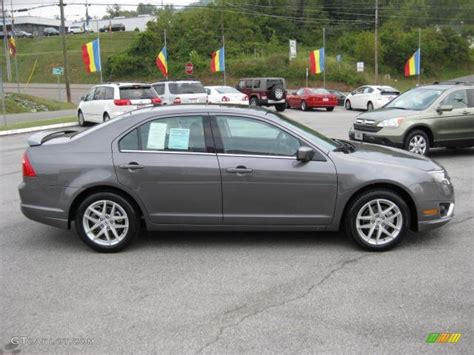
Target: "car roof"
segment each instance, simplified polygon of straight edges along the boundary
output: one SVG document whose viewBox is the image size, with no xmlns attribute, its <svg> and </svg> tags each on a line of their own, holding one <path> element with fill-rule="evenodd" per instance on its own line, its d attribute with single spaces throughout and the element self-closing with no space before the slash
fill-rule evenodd
<svg viewBox="0 0 474 355">
<path fill-rule="evenodd" d="M 270 80 L 285 80 L 284 78 L 280 77 L 250 77 L 248 78 L 242 78 L 239 80 L 263 80 L 261 79 Z"/>
<path fill-rule="evenodd" d="M 202 82 L 198 80 L 194 79 L 190 79 L 188 80 L 164 80 L 152 83 L 151 85 L 161 84 L 168 83 L 201 83 L 202 85 Z"/>
<path fill-rule="evenodd" d="M 114 86 L 118 87 L 127 86 L 151 86 L 151 84 L 140 82 L 114 82 L 110 83 L 104 83 L 96 85 L 95 86 L 95 87 L 106 86 Z"/>
</svg>

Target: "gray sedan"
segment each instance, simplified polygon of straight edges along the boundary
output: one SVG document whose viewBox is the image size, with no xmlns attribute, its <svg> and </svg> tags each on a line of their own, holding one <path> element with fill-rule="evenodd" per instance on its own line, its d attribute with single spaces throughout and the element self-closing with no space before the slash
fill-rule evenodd
<svg viewBox="0 0 474 355">
<path fill-rule="evenodd" d="M 140 109 L 82 132 L 66 131 L 37 133 L 30 137 L 23 161 L 23 181 L 19 187 L 22 212 L 30 219 L 61 228 L 71 228 L 73 224 L 84 242 L 96 251 L 111 252 L 120 250 L 138 236 L 142 226 L 151 230 L 211 230 L 336 231 L 342 228 L 363 248 L 378 251 L 387 250 L 400 242 L 409 230 L 419 231 L 441 226 L 453 218 L 454 202 L 453 187 L 445 170 L 431 159 L 393 148 L 331 139 L 276 112 L 253 108 L 191 105 Z"/>
</svg>

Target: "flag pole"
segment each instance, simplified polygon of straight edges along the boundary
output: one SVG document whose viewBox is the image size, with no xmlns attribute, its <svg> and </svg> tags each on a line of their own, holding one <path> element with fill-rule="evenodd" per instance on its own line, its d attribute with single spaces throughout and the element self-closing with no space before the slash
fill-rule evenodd
<svg viewBox="0 0 474 355">
<path fill-rule="evenodd" d="M 96 19 L 97 23 L 97 38 L 99 49 L 99 54 L 100 72 L 100 82 L 102 85 L 103 81 L 102 67 L 101 58 L 101 53 L 100 38 L 99 23 L 98 19 Z"/>
<path fill-rule="evenodd" d="M 17 87 L 17 92 L 20 93 L 19 73 L 18 70 L 18 64 L 16 52 L 17 52 L 17 45 L 15 41 L 15 53 L 14 58 L 15 68 Z M 13 0 L 11 0 L 11 22 L 12 38 L 14 35 L 14 24 L 13 5 Z"/>
<path fill-rule="evenodd" d="M 224 86 L 226 86 L 226 77 L 225 58 L 225 47 L 224 28 L 224 14 L 223 9 L 224 5 L 224 1 L 222 0 L 221 3 L 221 28 L 222 42 L 222 46 L 224 57 L 224 65 L 223 76 Z"/>
<path fill-rule="evenodd" d="M 326 55 L 325 44 L 326 30 L 324 26 L 323 29 L 323 50 L 324 54 L 323 61 L 324 68 L 323 73 L 323 86 L 325 89 L 326 85 Z"/>
<path fill-rule="evenodd" d="M 418 70 L 417 86 L 421 85 L 420 84 L 421 68 L 421 28 L 419 28 L 418 35 L 418 42 L 419 60 L 419 68 L 417 68 Z"/>
<path fill-rule="evenodd" d="M 166 70 L 167 72 L 165 78 L 167 81 L 168 79 L 168 70 L 169 72 L 168 58 L 167 41 L 167 33 L 165 28 L 164 30 L 164 46 L 166 51 L 167 57 L 165 58 L 166 60 L 167 70 Z"/>
</svg>

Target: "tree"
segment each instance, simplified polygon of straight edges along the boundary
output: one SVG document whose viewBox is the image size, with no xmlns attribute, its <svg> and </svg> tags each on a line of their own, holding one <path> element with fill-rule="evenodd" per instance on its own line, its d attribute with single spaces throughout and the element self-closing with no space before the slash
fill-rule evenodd
<svg viewBox="0 0 474 355">
<path fill-rule="evenodd" d="M 138 14 L 139 15 L 150 14 L 154 14 L 157 10 L 156 6 L 155 6 L 151 4 L 139 3 L 137 7 L 136 11 Z"/>
</svg>

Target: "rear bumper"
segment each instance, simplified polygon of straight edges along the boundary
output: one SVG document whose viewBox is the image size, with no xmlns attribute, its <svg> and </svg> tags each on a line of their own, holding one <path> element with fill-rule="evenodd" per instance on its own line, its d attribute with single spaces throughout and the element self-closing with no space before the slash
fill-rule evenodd
<svg viewBox="0 0 474 355">
<path fill-rule="evenodd" d="M 24 215 L 28 218 L 34 221 L 59 228 L 68 229 L 68 219 L 63 210 L 31 205 L 21 204 L 21 210 Z"/>
<path fill-rule="evenodd" d="M 266 100 L 259 99 L 259 104 L 265 106 L 269 106 L 279 104 L 286 104 L 286 99 L 278 100 L 264 99 Z"/>
</svg>

